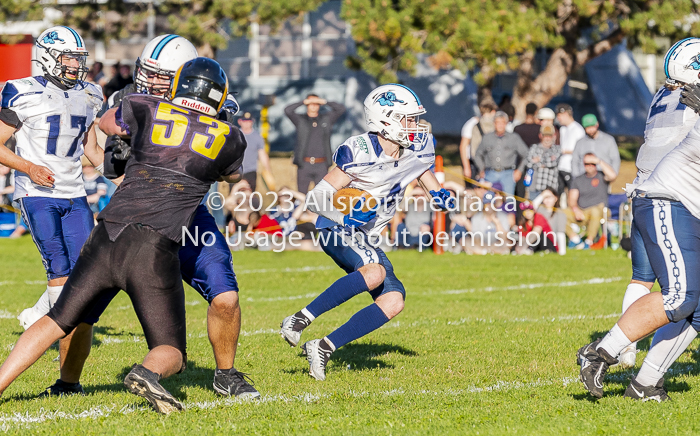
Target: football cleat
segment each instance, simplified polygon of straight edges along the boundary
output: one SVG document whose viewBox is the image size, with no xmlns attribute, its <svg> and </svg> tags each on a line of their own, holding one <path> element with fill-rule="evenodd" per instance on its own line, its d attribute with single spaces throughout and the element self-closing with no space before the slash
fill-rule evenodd
<svg viewBox="0 0 700 436">
<path fill-rule="evenodd" d="M 283 320 L 280 326 L 281 328 L 280 333 L 282 337 L 289 343 L 291 347 L 296 347 L 300 341 L 302 332 L 311 322 L 305 317 L 299 317 L 295 314 L 287 317 Z"/>
<path fill-rule="evenodd" d="M 597 398 L 602 398 L 603 394 L 603 384 L 604 378 L 609 366 L 616 364 L 618 360 L 614 358 L 604 349 L 596 349 L 601 340 L 600 338 L 594 342 L 585 346 L 578 350 L 577 355 L 577 359 L 578 363 L 581 367 L 580 374 L 580 379 L 590 394 Z"/>
<path fill-rule="evenodd" d="M 131 371 L 127 375 L 124 380 L 124 384 L 130 392 L 147 400 L 157 412 L 168 415 L 173 412 L 183 410 L 184 406 L 175 397 L 159 384 L 160 376 L 141 365 L 134 365 Z"/>
<path fill-rule="evenodd" d="M 632 344 L 624 348 L 620 355 L 619 360 L 619 366 L 624 369 L 629 369 L 634 367 L 636 363 L 636 356 L 637 352 L 636 345 Z"/>
<path fill-rule="evenodd" d="M 332 352 L 328 350 L 324 350 L 320 345 L 323 339 L 316 339 L 305 343 L 302 347 L 303 352 L 306 356 L 310 366 L 309 373 L 312 377 L 320 381 L 324 381 L 326 377 L 325 374 L 325 368 L 328 362 Z"/>
<path fill-rule="evenodd" d="M 85 395 L 82 385 L 79 383 L 67 383 L 59 379 L 55 383 L 48 387 L 45 391 L 38 395 L 40 398 L 52 396 L 75 395 Z"/>
<path fill-rule="evenodd" d="M 636 381 L 634 377 L 631 381 L 624 394 L 624 398 L 631 398 L 636 400 L 640 400 L 644 402 L 649 401 L 654 401 L 661 402 L 671 400 L 663 386 L 664 382 L 663 378 L 660 379 L 655 386 L 643 386 Z"/>
<path fill-rule="evenodd" d="M 234 368 L 231 369 L 226 371 L 223 371 L 217 368 L 215 371 L 213 387 L 216 392 L 224 396 L 234 396 L 241 399 L 254 399 L 260 397 L 260 393 L 253 387 L 254 383 L 247 374 L 238 371 Z"/>
</svg>

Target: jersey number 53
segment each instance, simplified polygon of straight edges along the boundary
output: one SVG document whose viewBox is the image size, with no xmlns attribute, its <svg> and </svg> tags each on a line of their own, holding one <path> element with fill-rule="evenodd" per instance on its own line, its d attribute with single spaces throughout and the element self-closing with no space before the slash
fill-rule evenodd
<svg viewBox="0 0 700 436">
<path fill-rule="evenodd" d="M 150 140 L 154 145 L 166 147 L 181 147 L 188 133 L 190 120 L 187 116 L 190 111 L 166 102 L 160 102 L 156 110 L 154 123 L 151 131 Z M 211 160 L 215 160 L 223 146 L 230 131 L 230 126 L 218 120 L 201 114 L 196 121 L 209 126 L 204 133 L 195 133 L 192 137 L 189 144 L 191 150 Z"/>
</svg>

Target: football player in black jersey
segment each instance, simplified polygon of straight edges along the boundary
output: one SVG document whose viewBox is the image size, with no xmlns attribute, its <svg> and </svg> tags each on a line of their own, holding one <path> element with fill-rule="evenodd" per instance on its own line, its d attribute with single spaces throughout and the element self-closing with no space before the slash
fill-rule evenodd
<svg viewBox="0 0 700 436">
<path fill-rule="evenodd" d="M 186 237 L 179 252 L 183 280 L 199 293 L 209 304 L 207 315 L 207 329 L 216 364 L 213 387 L 217 394 L 242 398 L 256 398 L 260 396 L 247 375 L 237 370 L 234 366 L 241 324 L 241 313 L 238 294 L 238 285 L 234 271 L 231 251 L 213 217 L 204 204 L 200 204 L 190 225 L 190 235 L 210 233 L 215 235 L 212 245 L 197 244 Z M 118 107 L 125 96 L 132 94 L 147 94 L 163 97 L 169 92 L 174 76 L 181 65 L 197 57 L 196 48 L 186 39 L 177 35 L 162 35 L 155 38 L 146 45 L 137 61 L 134 75 L 135 83 L 113 94 L 104 105 L 98 117 L 102 117 L 109 109 Z M 68 395 L 84 392 L 79 382 L 83 366 L 89 354 L 92 341 L 90 336 L 82 335 L 69 344 L 84 353 L 67 353 L 61 368 L 60 378 L 41 395 Z M 108 138 L 104 155 L 104 175 L 118 184 L 122 180 L 126 164 L 131 156 L 130 140 L 113 134 Z M 228 96 L 217 118 L 232 124 L 233 116 L 238 110 L 238 104 L 233 96 Z M 85 321 L 88 325 L 96 323 L 109 303 L 109 298 L 105 298 Z"/>
<path fill-rule="evenodd" d="M 184 64 L 177 73 L 168 99 L 145 95 L 128 95 L 117 109 L 108 111 L 100 120 L 100 128 L 107 133 L 130 137 L 133 157 L 126 166 L 124 179 L 109 204 L 98 216 L 98 224 L 89 237 L 59 299 L 49 313 L 38 321 L 21 336 L 10 355 L 0 368 L 0 393 L 47 350 L 52 343 L 70 333 L 103 298 L 124 290 L 130 298 L 144 331 L 149 351 L 141 365 L 134 365 L 124 382 L 129 391 L 147 399 L 157 411 L 166 414 L 183 408 L 182 404 L 159 384 L 159 380 L 184 370 L 186 362 L 186 341 L 184 297 L 178 255 L 184 227 L 188 227 L 199 204 L 213 182 L 234 180 L 245 150 L 245 140 L 239 130 L 224 122 L 214 118 L 225 101 L 228 89 L 228 79 L 218 63 L 208 58 L 197 58 Z"/>
</svg>

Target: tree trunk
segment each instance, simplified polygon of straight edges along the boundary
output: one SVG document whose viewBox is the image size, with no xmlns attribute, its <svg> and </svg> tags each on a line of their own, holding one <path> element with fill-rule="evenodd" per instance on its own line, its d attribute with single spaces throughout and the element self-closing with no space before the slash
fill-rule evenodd
<svg viewBox="0 0 700 436">
<path fill-rule="evenodd" d="M 482 79 L 484 82 L 483 84 L 479 84 L 477 92 L 477 103 L 480 104 L 484 102 L 489 102 L 489 101 L 495 105 L 495 102 L 492 95 L 493 79 L 495 75 L 492 68 L 487 65 L 481 67 L 480 71 Z"/>
<path fill-rule="evenodd" d="M 204 44 L 198 47 L 197 48 L 197 52 L 200 57 L 207 57 L 213 59 L 215 58 L 216 53 L 214 48 L 208 43 L 204 43 Z"/>
<path fill-rule="evenodd" d="M 516 110 L 516 119 L 521 120 L 525 119 L 525 107 L 529 102 L 533 102 L 540 108 L 545 106 L 562 90 L 574 68 L 581 67 L 594 58 L 605 53 L 610 50 L 624 38 L 623 32 L 617 30 L 606 39 L 598 42 L 581 51 L 569 50 L 562 48 L 556 49 L 551 55 L 544 70 L 540 74 L 533 78 L 532 73 L 532 62 L 534 58 L 534 53 L 524 53 L 521 57 L 521 63 L 516 84 L 513 93 L 512 103 Z"/>
</svg>

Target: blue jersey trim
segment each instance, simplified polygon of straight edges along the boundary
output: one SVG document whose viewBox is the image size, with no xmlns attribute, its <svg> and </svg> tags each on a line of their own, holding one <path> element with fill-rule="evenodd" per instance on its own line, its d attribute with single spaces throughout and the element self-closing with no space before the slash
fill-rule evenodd
<svg viewBox="0 0 700 436">
<path fill-rule="evenodd" d="M 69 27 L 65 26 L 61 26 L 67 29 L 72 33 L 76 40 L 77 46 L 78 47 L 83 47 L 82 39 L 81 38 L 77 32 L 73 29 Z"/>
<path fill-rule="evenodd" d="M 41 85 L 45 87 L 47 86 L 48 80 L 48 79 L 43 76 L 34 76 L 33 78 Z"/>
<path fill-rule="evenodd" d="M 336 151 L 333 158 L 334 162 L 342 169 L 346 167 L 349 164 L 353 162 L 354 157 L 352 152 L 347 145 L 341 145 Z"/>
<path fill-rule="evenodd" d="M 151 56 L 152 59 L 156 59 L 157 60 L 160 54 L 164 48 L 169 42 L 178 37 L 180 36 L 178 35 L 173 35 L 171 34 L 162 39 L 157 45 L 154 50 Z"/>
<path fill-rule="evenodd" d="M 2 90 L 1 97 L 1 106 L 8 109 L 11 105 L 11 101 L 18 95 L 18 91 L 16 87 L 11 83 L 7 83 Z"/>
<path fill-rule="evenodd" d="M 383 150 L 379 142 L 376 134 L 372 133 L 368 133 L 369 138 L 375 152 L 375 153 L 378 158 L 380 157 Z"/>
<path fill-rule="evenodd" d="M 363 163 L 355 163 L 346 165 L 343 169 L 347 169 L 355 167 L 366 166 L 370 166 L 375 164 L 377 162 L 367 162 Z"/>
</svg>

